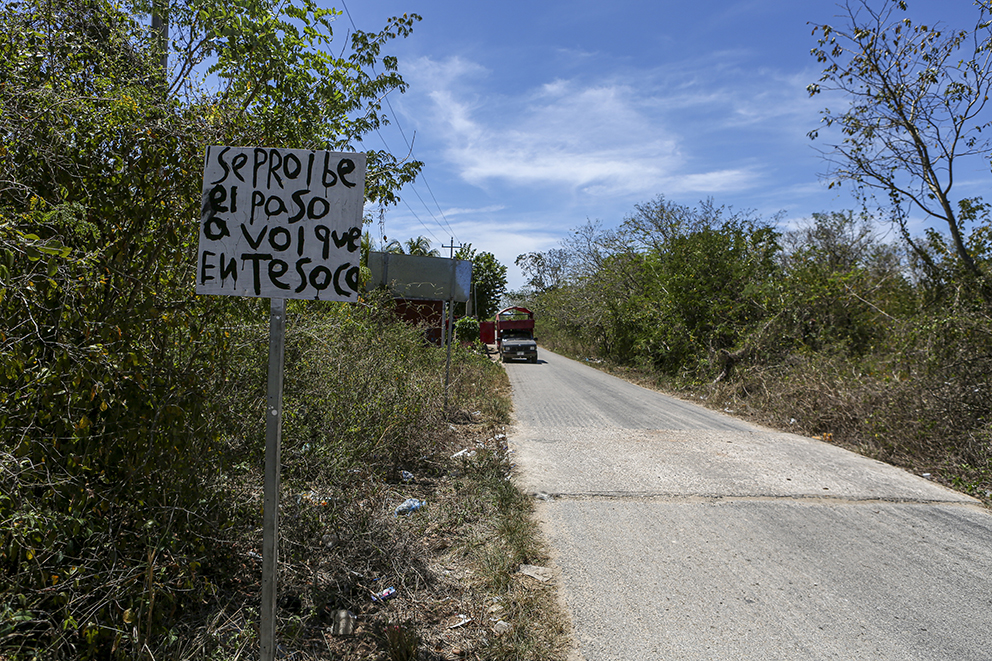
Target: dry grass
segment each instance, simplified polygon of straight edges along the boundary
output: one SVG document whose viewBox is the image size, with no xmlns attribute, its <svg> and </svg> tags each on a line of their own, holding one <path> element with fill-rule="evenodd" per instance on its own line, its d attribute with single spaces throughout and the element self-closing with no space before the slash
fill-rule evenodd
<svg viewBox="0 0 992 661">
<path fill-rule="evenodd" d="M 434 470 L 409 482 L 368 484 L 359 500 L 345 505 L 353 510 L 339 515 L 342 527 L 306 541 L 292 527 L 310 511 L 332 507 L 285 492 L 280 574 L 279 641 L 287 658 L 302 660 L 415 659 L 563 660 L 569 626 L 557 608 L 554 588 L 515 573 L 520 563 L 539 564 L 548 560 L 531 519 L 531 503 L 506 479 L 509 472 L 502 428 L 480 423 L 451 426 L 437 441 Z M 209 617 L 188 639 L 160 658 L 215 659 L 248 658 L 256 654 L 260 560 L 252 548 L 239 546 L 240 569 L 218 593 Z M 334 612 L 347 609 L 357 618 L 353 635 L 333 635 Z M 423 499 L 428 505 L 408 516 L 396 516 L 392 510 L 407 498 Z M 467 459 L 449 457 L 467 447 L 476 454 Z M 374 598 L 390 587 L 396 591 L 386 600 Z"/>
<path fill-rule="evenodd" d="M 666 378 L 650 370 L 620 365 L 581 354 L 570 357 L 644 387 L 655 389 L 777 429 L 819 438 L 864 455 L 904 468 L 966 493 L 992 507 L 992 421 L 983 422 L 986 411 L 992 410 L 992 391 L 986 383 L 992 366 L 987 349 L 968 352 L 968 356 L 936 357 L 931 346 L 915 352 L 906 352 L 893 356 L 852 358 L 844 355 L 824 353 L 790 356 L 779 364 L 741 366 L 730 378 L 717 383 L 699 380 Z"/>
<path fill-rule="evenodd" d="M 532 517 L 533 504 L 511 482 L 504 425 L 510 409 L 509 385 L 501 368 L 494 381 L 479 382 L 480 373 L 456 367 L 452 384 L 455 399 L 472 406 L 453 410 L 430 432 L 429 449 L 414 462 L 397 467 L 396 474 L 385 480 L 356 472 L 350 484 L 303 489 L 286 484 L 282 496 L 278 626 L 281 657 L 304 661 L 378 659 L 546 661 L 564 659 L 570 629 L 559 607 L 555 588 L 516 573 L 520 563 L 540 564 L 548 560 Z M 252 530 L 225 543 L 223 552 L 235 560 L 229 578 L 189 621 L 173 643 L 156 649 L 155 659 L 246 659 L 257 655 L 258 641 L 261 530 Z M 237 477 L 244 525 L 252 525 L 261 502 L 261 475 L 253 469 Z M 333 634 L 335 612 L 350 611 L 356 618 L 352 635 Z M 410 497 L 427 503 L 412 514 L 397 517 L 394 508 Z M 388 599 L 375 598 L 389 588 L 395 589 Z"/>
<path fill-rule="evenodd" d="M 560 659 L 569 633 L 552 589 L 515 574 L 519 563 L 541 564 L 546 558 L 530 514 L 532 505 L 510 482 L 504 432 L 512 408 L 508 381 L 502 368 L 471 348 L 458 348 L 452 360 L 448 410 L 443 410 L 445 353 L 423 343 L 419 331 L 395 322 L 388 310 L 340 307 L 296 316 L 287 333 L 287 369 L 284 399 L 279 566 L 278 657 L 297 661 L 341 659 Z M 163 532 L 157 546 L 126 545 L 108 534 L 94 551 L 114 573 L 97 573 L 101 565 L 73 567 L 75 573 L 53 572 L 43 590 L 18 593 L 9 581 L 0 600 L 0 659 L 133 659 L 232 661 L 257 657 L 261 570 L 262 449 L 264 445 L 264 327 L 232 328 L 243 361 L 229 365 L 229 432 L 218 468 L 199 474 L 212 499 Z M 172 536 L 185 534 L 184 520 L 200 520 L 209 513 L 215 522 L 175 551 Z M 337 636 L 332 626 L 342 610 L 355 616 L 354 632 Z M 427 504 L 407 516 L 395 515 L 396 507 L 411 497 Z M 64 608 L 45 610 L 37 595 L 57 597 Z M 1 471 L 15 458 L 0 456 Z M 390 598 L 373 598 L 392 587 Z M 88 585 L 71 579 L 88 576 Z M 61 564 L 83 563 L 66 557 Z"/>
</svg>

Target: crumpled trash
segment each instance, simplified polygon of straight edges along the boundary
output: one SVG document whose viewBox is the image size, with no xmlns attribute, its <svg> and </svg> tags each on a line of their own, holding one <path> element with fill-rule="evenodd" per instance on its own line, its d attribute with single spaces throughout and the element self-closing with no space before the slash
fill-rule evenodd
<svg viewBox="0 0 992 661">
<path fill-rule="evenodd" d="M 357 618 L 351 611 L 342 609 L 334 611 L 331 635 L 342 636 L 348 636 L 354 634 Z"/>
<path fill-rule="evenodd" d="M 476 452 L 474 449 L 466 448 L 452 455 L 452 458 L 461 458 L 459 457 L 471 458 L 475 456 Z"/>
<path fill-rule="evenodd" d="M 395 595 L 396 591 L 395 587 L 389 587 L 378 593 L 372 596 L 373 601 L 385 601 Z"/>
<path fill-rule="evenodd" d="M 468 623 L 472 622 L 472 618 L 471 618 L 466 615 L 462 614 L 457 614 L 457 621 L 447 627 L 449 629 L 453 629 L 461 627 Z"/>
<path fill-rule="evenodd" d="M 401 470 L 400 475 L 403 482 L 410 482 L 414 480 L 415 476 L 410 472 L 405 470 Z"/>
<path fill-rule="evenodd" d="M 395 509 L 395 515 L 397 516 L 409 514 L 416 511 L 426 505 L 426 501 L 422 501 L 415 498 L 410 498 L 406 500 Z"/>
<path fill-rule="evenodd" d="M 553 576 L 552 569 L 526 564 L 521 564 L 519 568 L 519 573 L 535 579 L 542 582 L 550 581 Z"/>
</svg>

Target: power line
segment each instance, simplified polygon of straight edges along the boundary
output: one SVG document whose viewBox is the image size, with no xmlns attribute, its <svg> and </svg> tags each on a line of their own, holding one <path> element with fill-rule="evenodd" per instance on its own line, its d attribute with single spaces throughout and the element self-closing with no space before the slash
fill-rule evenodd
<svg viewBox="0 0 992 661">
<path fill-rule="evenodd" d="M 430 186 L 424 174 L 421 170 L 420 178 L 426 186 L 435 205 L 444 222 L 440 222 L 423 199 L 411 181 L 408 185 L 437 225 L 442 229 L 446 228 L 451 235 L 457 236 L 447 219 Z M 387 95 L 383 97 L 391 114 L 393 122 L 397 127 L 411 155 L 413 154 L 413 145 L 407 137 Z M 340 1 L 354 30 L 359 31 L 345 0 Z M 407 207 L 414 216 L 425 228 L 431 236 L 437 239 L 426 225 L 405 201 Z M 377 127 L 376 132 L 388 152 L 394 153 Z M 372 70 L 376 72 L 373 65 Z"/>
<path fill-rule="evenodd" d="M 420 223 L 431 237 L 436 241 L 442 241 L 436 237 L 428 226 L 428 225 L 424 223 L 412 208 L 406 200 L 401 198 L 401 200 L 410 212 Z"/>
</svg>

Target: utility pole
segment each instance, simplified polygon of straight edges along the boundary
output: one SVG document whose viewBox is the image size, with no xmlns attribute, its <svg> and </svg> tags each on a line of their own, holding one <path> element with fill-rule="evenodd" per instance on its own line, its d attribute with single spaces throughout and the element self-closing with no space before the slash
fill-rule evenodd
<svg viewBox="0 0 992 661">
<path fill-rule="evenodd" d="M 452 236 L 450 239 L 451 243 L 448 245 L 442 245 L 441 248 L 450 248 L 449 258 L 453 258 L 455 248 L 460 249 L 464 246 L 461 244 L 457 244 L 459 245 L 454 244 L 454 239 Z"/>
<path fill-rule="evenodd" d="M 169 45 L 168 0 L 154 0 L 153 4 L 151 22 L 152 20 L 152 29 L 156 34 L 160 55 L 163 81 L 167 84 L 168 76 L 168 49 Z"/>
<path fill-rule="evenodd" d="M 450 325 L 453 323 L 453 300 L 448 302 L 447 307 L 447 315 L 443 315 L 447 318 L 447 326 L 442 329 L 442 341 L 446 343 L 449 347 L 449 363 L 450 361 L 450 344 L 453 340 L 453 326 Z M 443 245 L 440 247 L 449 249 L 449 258 L 453 259 L 455 249 L 461 249 L 463 244 L 454 244 L 454 238 L 451 236 L 449 245 Z"/>
<path fill-rule="evenodd" d="M 453 305 L 454 301 L 453 296 L 454 290 L 452 286 L 451 293 L 452 298 L 447 302 L 447 320 L 445 329 L 447 332 L 445 336 L 447 340 L 447 348 L 444 403 L 444 410 L 446 411 L 448 407 L 448 398 L 450 382 L 450 368 L 454 329 L 453 326 Z M 450 244 L 441 248 L 449 248 L 450 259 L 453 259 L 455 248 L 461 249 L 462 245 L 454 245 L 454 237 L 450 237 Z M 452 261 L 452 270 L 455 264 Z"/>
</svg>

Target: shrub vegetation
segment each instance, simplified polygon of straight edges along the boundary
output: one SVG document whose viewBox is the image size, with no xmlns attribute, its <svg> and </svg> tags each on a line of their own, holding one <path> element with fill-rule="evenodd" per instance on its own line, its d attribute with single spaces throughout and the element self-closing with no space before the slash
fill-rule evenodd
<svg viewBox="0 0 992 661">
<path fill-rule="evenodd" d="M 870 217 L 849 212 L 812 215 L 804 227 L 782 234 L 773 222 L 706 203 L 692 209 L 659 198 L 640 206 L 612 231 L 593 223 L 578 229 L 556 254 L 521 255 L 531 281 L 527 304 L 535 310 L 543 343 L 573 355 L 598 357 L 617 368 L 638 370 L 645 381 L 746 414 L 770 425 L 830 439 L 866 454 L 920 471 L 992 503 L 992 395 L 986 379 L 992 364 L 992 311 L 985 283 L 962 268 L 939 234 L 932 232 L 916 245 L 928 245 L 928 259 L 879 239 L 879 227 Z M 975 264 L 989 270 L 989 217 L 976 215 L 968 242 Z M 568 265 L 564 276 L 545 272 L 550 263 Z"/>
</svg>

